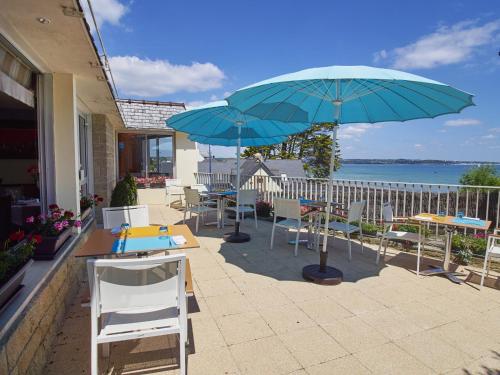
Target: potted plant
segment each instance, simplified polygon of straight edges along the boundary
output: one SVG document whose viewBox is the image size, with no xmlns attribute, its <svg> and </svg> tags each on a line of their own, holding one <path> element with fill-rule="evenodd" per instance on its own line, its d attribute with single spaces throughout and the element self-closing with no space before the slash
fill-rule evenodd
<svg viewBox="0 0 500 375">
<path fill-rule="evenodd" d="M 16 232 L 12 233 L 4 243 L 2 249 L 0 249 L 0 309 L 8 303 L 11 299 L 22 287 L 22 281 L 27 270 L 33 262 L 32 257 L 35 248 L 41 241 L 41 235 L 35 235 L 26 237 L 24 231 L 19 230 Z"/>
<path fill-rule="evenodd" d="M 35 234 L 41 235 L 42 239 L 41 243 L 38 245 L 34 252 L 34 259 L 39 260 L 48 260 L 53 259 L 57 252 L 64 243 L 72 234 L 71 227 L 81 227 L 81 220 L 73 220 L 74 212 L 60 208 L 55 204 L 49 205 L 49 212 L 46 216 L 42 215 L 37 216 L 36 218 L 32 216 L 26 219 L 27 224 L 33 226 Z"/>
<path fill-rule="evenodd" d="M 103 202 L 103 198 L 95 194 L 96 195 L 83 196 L 81 197 L 80 202 L 80 219 L 83 221 L 89 216 L 92 211 L 93 207 L 95 207 L 99 205 L 99 204 Z"/>
</svg>

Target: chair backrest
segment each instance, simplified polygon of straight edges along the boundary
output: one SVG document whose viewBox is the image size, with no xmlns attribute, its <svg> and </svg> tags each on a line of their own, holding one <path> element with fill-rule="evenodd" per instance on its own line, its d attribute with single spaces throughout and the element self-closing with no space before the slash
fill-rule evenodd
<svg viewBox="0 0 500 375">
<path fill-rule="evenodd" d="M 275 217 L 284 217 L 290 219 L 297 219 L 297 220 L 301 218 L 300 207 L 300 201 L 297 199 L 290 199 L 274 198 L 274 213 Z"/>
<path fill-rule="evenodd" d="M 181 184 L 181 180 L 179 179 L 165 179 L 165 187 L 176 186 L 180 186 Z"/>
<path fill-rule="evenodd" d="M 147 205 L 139 205 L 135 206 L 111 207 L 102 209 L 103 215 L 103 220 L 104 228 L 107 229 L 113 228 L 119 226 L 124 223 L 128 223 L 132 227 L 136 227 L 149 226 L 149 214 Z"/>
<path fill-rule="evenodd" d="M 250 190 L 244 189 L 246 190 L 240 190 L 240 195 L 239 199 L 240 205 L 250 205 L 255 206 L 258 195 L 258 191 L 256 190 Z"/>
<path fill-rule="evenodd" d="M 186 206 L 195 205 L 199 205 L 200 201 L 201 201 L 200 196 L 200 194 L 198 190 L 185 187 L 184 190 L 185 199 L 186 203 Z"/>
<path fill-rule="evenodd" d="M 204 193 L 209 191 L 205 184 L 194 184 L 190 186 L 190 188 L 196 190 L 201 193 Z"/>
<path fill-rule="evenodd" d="M 185 310 L 185 254 L 176 254 L 167 256 L 126 259 L 92 259 L 87 261 L 87 267 L 89 283 L 91 294 L 91 306 L 96 315 L 118 311 L 123 312 L 149 312 L 171 308 Z"/>
<path fill-rule="evenodd" d="M 384 221 L 392 222 L 393 220 L 393 211 L 391 203 L 387 202 L 383 204 L 382 216 Z"/>
<path fill-rule="evenodd" d="M 352 202 L 348 211 L 348 216 L 347 221 L 348 223 L 355 222 L 361 223 L 362 213 L 366 205 L 366 201 L 359 201 L 357 202 Z"/>
</svg>

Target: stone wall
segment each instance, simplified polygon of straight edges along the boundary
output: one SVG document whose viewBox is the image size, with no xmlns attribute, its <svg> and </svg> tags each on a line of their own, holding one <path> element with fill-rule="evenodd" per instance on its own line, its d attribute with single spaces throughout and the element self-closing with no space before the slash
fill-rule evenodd
<svg viewBox="0 0 500 375">
<path fill-rule="evenodd" d="M 94 181 L 94 192 L 105 199 L 100 207 L 105 207 L 109 206 L 112 192 L 116 184 L 116 163 L 115 152 L 116 146 L 114 129 L 107 119 L 105 115 L 95 114 L 92 117 L 92 133 L 93 155 Z M 96 218 L 98 223 L 102 223 L 102 211 L 98 208 L 96 211 Z"/>
<path fill-rule="evenodd" d="M 138 100 L 118 100 L 117 103 L 121 108 L 126 128 L 149 129 L 166 129 L 165 120 L 177 113 L 185 111 L 185 107 L 183 103 L 163 102 L 158 102 Z"/>
<path fill-rule="evenodd" d="M 55 338 L 63 322 L 66 311 L 70 303 L 74 302 L 81 283 L 86 279 L 86 272 L 85 259 L 76 259 L 72 254 L 78 247 L 82 245 L 93 228 L 89 228 L 87 232 L 82 234 L 74 247 L 51 273 L 42 286 L 17 319 L 10 331 L 3 337 L 0 343 L 0 374 L 42 374 L 48 358 Z"/>
</svg>

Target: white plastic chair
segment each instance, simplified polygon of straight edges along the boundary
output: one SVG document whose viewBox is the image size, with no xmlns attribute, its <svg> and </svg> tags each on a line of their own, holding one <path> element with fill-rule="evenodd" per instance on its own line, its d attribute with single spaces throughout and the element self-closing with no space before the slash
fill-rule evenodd
<svg viewBox="0 0 500 375">
<path fill-rule="evenodd" d="M 208 205 L 217 205 L 217 201 L 215 200 L 210 200 L 209 197 L 209 190 L 205 184 L 194 184 L 190 186 L 190 188 L 198 191 L 203 202 Z"/>
<path fill-rule="evenodd" d="M 201 215 L 203 220 L 204 215 L 209 212 L 218 212 L 218 208 L 208 206 L 201 198 L 200 194 L 197 190 L 188 188 L 184 188 L 185 202 L 186 200 L 183 222 L 184 224 L 186 219 L 186 215 L 189 211 L 191 219 L 192 213 L 197 213 L 196 222 L 196 233 L 198 232 L 199 224 L 199 219 Z"/>
<path fill-rule="evenodd" d="M 296 233 L 294 255 L 298 256 L 298 249 L 300 232 L 301 228 L 305 228 L 309 225 L 308 221 L 303 222 L 300 210 L 300 199 L 290 199 L 274 198 L 274 218 L 271 236 L 270 250 L 273 248 L 275 228 L 279 226 L 288 230 L 293 229 L 297 231 Z M 277 222 L 277 217 L 281 217 L 285 218 L 284 220 Z"/>
<path fill-rule="evenodd" d="M 480 285 L 483 287 L 485 276 L 487 277 L 489 275 L 489 271 L 491 267 L 491 260 L 493 257 L 500 258 L 500 228 L 495 228 L 494 233 L 488 236 L 487 246 L 485 256 Z"/>
<path fill-rule="evenodd" d="M 239 201 L 240 202 L 239 211 L 241 217 L 241 221 L 245 220 L 244 219 L 244 214 L 248 212 L 254 212 L 255 226 L 258 229 L 258 225 L 256 209 L 256 205 L 258 194 L 258 190 L 240 190 L 240 194 Z M 224 204 L 225 209 L 236 212 L 236 206 L 231 207 Z M 232 199 L 225 199 L 225 202 L 231 201 L 236 203 L 236 199 L 230 198 Z"/>
<path fill-rule="evenodd" d="M 402 240 L 412 242 L 418 244 L 417 251 L 417 276 L 419 275 L 420 269 L 421 249 L 424 245 L 425 238 L 422 235 L 422 227 L 420 223 L 409 222 L 407 218 L 398 218 L 394 217 L 392 207 L 390 203 L 386 202 L 383 206 L 382 214 L 383 218 L 383 230 L 378 250 L 376 261 L 377 265 L 379 263 L 381 250 L 384 239 L 385 241 L 383 259 L 385 258 L 387 248 L 389 240 Z M 419 229 L 417 233 L 394 230 L 393 225 L 401 224 L 413 226 Z"/>
<path fill-rule="evenodd" d="M 335 231 L 343 232 L 346 236 L 348 240 L 348 252 L 349 260 L 353 259 L 352 258 L 351 247 L 351 234 L 359 232 L 361 246 L 361 250 L 363 253 L 363 237 L 361 224 L 362 214 L 366 204 L 366 201 L 360 201 L 356 202 L 352 202 L 348 211 L 347 212 L 347 222 L 337 222 L 335 221 L 329 222 L 329 229 L 332 229 L 335 233 Z M 359 226 L 349 224 L 353 222 L 357 222 Z M 333 237 L 336 237 L 334 232 Z"/>
<path fill-rule="evenodd" d="M 109 229 L 120 226 L 121 224 L 126 223 L 130 224 L 131 227 L 141 227 L 150 225 L 149 218 L 148 205 L 138 205 L 136 206 L 110 207 L 102 209 L 103 217 L 103 224 L 105 229 Z"/>
<path fill-rule="evenodd" d="M 165 182 L 166 193 L 167 203 L 170 208 L 172 203 L 173 202 L 179 200 L 182 206 L 182 201 L 184 193 L 183 188 L 181 185 L 181 180 L 179 179 L 166 179 Z M 178 197 L 178 199 L 176 200 L 172 200 L 173 197 Z"/>
<path fill-rule="evenodd" d="M 186 374 L 185 355 L 185 344 L 187 340 L 187 318 L 185 288 L 185 270 L 186 258 L 185 253 L 167 256 L 133 259 L 92 259 L 87 261 L 88 276 L 91 293 L 91 375 L 98 375 L 98 348 L 99 344 L 165 335 L 178 334 L 180 351 L 180 374 Z"/>
</svg>

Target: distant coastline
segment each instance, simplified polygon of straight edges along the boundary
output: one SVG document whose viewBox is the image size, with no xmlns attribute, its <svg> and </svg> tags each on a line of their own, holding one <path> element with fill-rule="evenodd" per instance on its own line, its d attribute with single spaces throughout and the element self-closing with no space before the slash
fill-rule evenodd
<svg viewBox="0 0 500 375">
<path fill-rule="evenodd" d="M 485 164 L 492 165 L 500 165 L 500 162 L 482 161 L 463 161 L 447 160 L 425 159 L 341 159 L 341 164 L 428 164 L 451 165 L 481 165 Z"/>
</svg>

